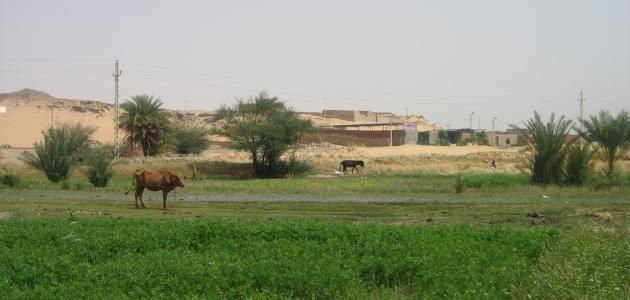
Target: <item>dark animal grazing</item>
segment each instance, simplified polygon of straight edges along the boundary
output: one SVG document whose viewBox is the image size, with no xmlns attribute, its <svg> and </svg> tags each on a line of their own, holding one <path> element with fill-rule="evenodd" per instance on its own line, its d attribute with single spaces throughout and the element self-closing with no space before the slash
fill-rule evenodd
<svg viewBox="0 0 630 300">
<path fill-rule="evenodd" d="M 342 160 L 340 164 L 340 171 L 344 171 L 342 172 L 347 175 L 347 169 L 348 167 L 352 167 L 352 175 L 354 172 L 354 170 L 357 170 L 357 174 L 359 171 L 357 168 L 357 166 L 362 166 L 360 167 L 364 168 L 364 162 L 361 160 Z"/>
<path fill-rule="evenodd" d="M 142 196 L 145 188 L 151 191 L 157 191 L 161 190 L 163 195 L 163 209 L 166 209 L 166 202 L 168 193 L 178 187 L 184 187 L 184 176 L 178 174 L 174 174 L 168 171 L 147 171 L 144 169 L 139 169 L 134 172 L 132 180 L 132 185 L 135 184 L 135 205 L 138 209 L 138 198 L 143 209 L 145 206 L 142 200 Z M 125 194 L 126 195 L 133 189 L 133 185 Z"/>
</svg>

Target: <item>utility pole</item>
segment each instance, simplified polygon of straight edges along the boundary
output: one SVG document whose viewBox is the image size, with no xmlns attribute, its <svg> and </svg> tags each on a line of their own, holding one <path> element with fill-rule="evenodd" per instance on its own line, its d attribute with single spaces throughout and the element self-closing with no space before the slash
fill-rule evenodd
<svg viewBox="0 0 630 300">
<path fill-rule="evenodd" d="M 114 97 L 115 111 L 115 155 L 116 159 L 119 159 L 120 152 L 119 139 L 119 91 L 118 82 L 122 72 L 119 70 L 118 66 L 119 64 L 117 59 L 115 62 L 115 70 L 113 74 L 114 80 L 114 85 L 115 93 Z"/>
<path fill-rule="evenodd" d="M 472 137 L 473 133 L 473 131 L 472 116 L 476 113 L 472 112 L 471 112 L 469 117 L 470 127 L 470 137 Z"/>
<path fill-rule="evenodd" d="M 495 120 L 497 119 L 496 115 L 492 120 L 492 131 L 495 131 Z"/>
<path fill-rule="evenodd" d="M 587 100 L 583 97 L 583 93 L 581 89 L 580 92 L 580 97 L 578 98 L 578 102 L 580 102 L 579 112 L 580 116 L 580 120 L 584 119 L 583 118 L 583 103 Z"/>
<path fill-rule="evenodd" d="M 54 128 L 54 109 L 55 107 L 54 102 L 53 104 L 49 106 L 51 110 L 51 128 Z"/>
</svg>

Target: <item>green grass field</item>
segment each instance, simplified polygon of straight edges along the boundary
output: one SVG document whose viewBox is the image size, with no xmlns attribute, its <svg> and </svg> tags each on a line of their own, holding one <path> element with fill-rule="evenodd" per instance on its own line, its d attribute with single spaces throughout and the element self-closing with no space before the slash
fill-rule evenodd
<svg viewBox="0 0 630 300">
<path fill-rule="evenodd" d="M 530 299 L 628 299 L 630 295 L 630 189 L 626 175 L 617 187 L 602 189 L 591 183 L 583 187 L 534 186 L 522 175 L 464 173 L 464 193 L 455 193 L 456 176 L 419 173 L 403 173 L 386 176 L 252 180 L 207 179 L 187 182 L 187 186 L 169 199 L 169 210 L 162 211 L 158 193 L 146 194 L 147 209 L 135 209 L 132 196 L 122 195 L 131 182 L 127 178 L 115 177 L 108 188 L 92 188 L 84 179 L 72 179 L 67 185 L 49 183 L 37 177 L 27 180 L 22 188 L 4 188 L 0 190 L 0 261 L 0 299 L 39 298 L 327 298 Z M 542 213 L 544 218 L 527 217 L 530 212 Z"/>
</svg>

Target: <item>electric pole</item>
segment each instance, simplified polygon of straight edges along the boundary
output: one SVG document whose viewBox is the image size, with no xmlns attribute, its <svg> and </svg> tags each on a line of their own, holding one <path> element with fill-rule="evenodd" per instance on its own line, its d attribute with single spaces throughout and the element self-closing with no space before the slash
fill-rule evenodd
<svg viewBox="0 0 630 300">
<path fill-rule="evenodd" d="M 470 137 L 472 137 L 473 133 L 473 127 L 472 116 L 476 113 L 472 112 L 471 112 L 469 117 L 470 127 Z"/>
<path fill-rule="evenodd" d="M 578 98 L 578 102 L 580 102 L 579 112 L 580 116 L 580 120 L 584 119 L 583 118 L 583 103 L 587 100 L 583 97 L 583 93 L 581 89 L 580 92 L 580 97 Z"/>
<path fill-rule="evenodd" d="M 118 59 L 115 62 L 115 70 L 113 74 L 114 79 L 115 93 L 114 97 L 115 111 L 115 155 L 116 159 L 119 159 L 120 152 L 119 145 L 119 90 L 118 85 L 119 77 L 122 73 L 118 67 Z"/>
</svg>

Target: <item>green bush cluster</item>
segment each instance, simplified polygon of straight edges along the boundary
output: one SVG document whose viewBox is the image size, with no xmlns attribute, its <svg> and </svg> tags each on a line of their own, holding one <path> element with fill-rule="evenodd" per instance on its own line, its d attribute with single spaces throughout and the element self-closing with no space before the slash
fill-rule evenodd
<svg viewBox="0 0 630 300">
<path fill-rule="evenodd" d="M 72 168 L 76 163 L 85 149 L 87 149 L 89 140 L 92 134 L 96 130 L 92 127 L 85 127 L 78 123 L 76 124 L 65 124 L 59 127 L 52 127 L 43 133 L 43 140 L 34 144 L 35 154 L 28 152 L 22 153 L 22 159 L 28 164 L 39 170 L 43 171 L 51 182 L 59 182 L 67 179 Z"/>
<path fill-rule="evenodd" d="M 113 172 L 111 166 L 114 157 L 112 152 L 109 148 L 97 147 L 99 148 L 92 149 L 89 154 L 86 155 L 85 160 L 86 165 L 87 164 L 88 168 L 86 172 L 88 179 L 93 186 L 98 187 L 106 187 L 108 182 L 111 178 L 113 176 Z"/>
<path fill-rule="evenodd" d="M 529 276 L 545 245 L 555 238 L 556 231 L 511 230 L 503 228 L 476 229 L 468 227 L 447 227 L 433 228 L 323 223 L 314 221 L 292 222 L 241 222 L 217 220 L 176 221 L 120 220 L 96 220 L 62 221 L 25 221 L 9 220 L 0 222 L 0 298 L 54 298 L 61 295 L 66 298 L 293 298 L 361 298 L 376 297 L 401 298 L 507 298 L 511 287 Z"/>
<path fill-rule="evenodd" d="M 198 125 L 184 122 L 185 123 L 177 123 L 170 128 L 169 127 L 170 142 L 174 151 L 179 154 L 198 154 L 207 149 L 211 143 L 208 136 L 211 132 L 209 129 L 202 125 Z"/>
</svg>

